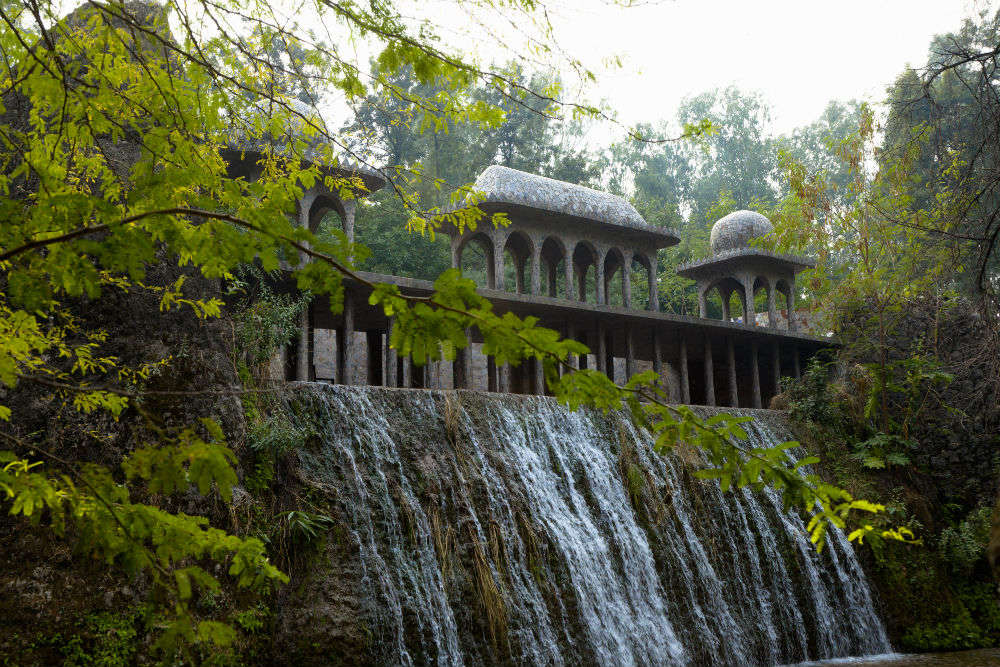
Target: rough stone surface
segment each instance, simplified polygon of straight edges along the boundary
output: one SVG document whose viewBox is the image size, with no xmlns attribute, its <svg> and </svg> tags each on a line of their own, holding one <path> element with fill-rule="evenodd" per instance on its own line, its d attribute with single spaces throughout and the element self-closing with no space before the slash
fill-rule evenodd
<svg viewBox="0 0 1000 667">
<path fill-rule="evenodd" d="M 759 213 L 747 210 L 739 210 L 726 215 L 713 225 L 710 236 L 710 244 L 713 255 L 717 255 L 724 252 L 749 247 L 749 242 L 753 239 L 762 237 L 773 230 L 773 226 L 767 218 Z"/>
<path fill-rule="evenodd" d="M 484 194 L 486 202 L 519 205 L 607 223 L 636 227 L 648 227 L 647 223 L 633 206 L 620 197 L 590 188 L 537 175 L 498 165 L 492 165 L 484 170 L 475 181 L 475 187 Z"/>
</svg>

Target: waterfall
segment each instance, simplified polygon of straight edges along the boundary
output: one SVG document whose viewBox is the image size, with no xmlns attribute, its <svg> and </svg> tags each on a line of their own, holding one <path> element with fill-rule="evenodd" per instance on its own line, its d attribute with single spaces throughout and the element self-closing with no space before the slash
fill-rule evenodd
<svg viewBox="0 0 1000 667">
<path fill-rule="evenodd" d="M 331 596 L 328 607 L 345 606 L 366 639 L 357 661 L 381 665 L 773 665 L 851 655 L 885 653 L 891 650 L 854 551 L 840 532 L 833 532 L 823 553 L 815 553 L 799 516 L 784 512 L 776 492 L 745 489 L 722 493 L 717 482 L 694 478 L 698 454 L 682 447 L 665 458 L 652 453 L 650 437 L 622 415 L 567 410 L 545 397 L 298 384 L 287 402 L 296 422 L 316 435 L 297 454 L 296 475 L 311 493 L 331 508 L 336 527 L 313 586 L 355 591 Z M 763 411 L 737 411 L 755 417 L 747 426 L 751 446 L 772 446 L 791 438 L 780 414 Z"/>
</svg>

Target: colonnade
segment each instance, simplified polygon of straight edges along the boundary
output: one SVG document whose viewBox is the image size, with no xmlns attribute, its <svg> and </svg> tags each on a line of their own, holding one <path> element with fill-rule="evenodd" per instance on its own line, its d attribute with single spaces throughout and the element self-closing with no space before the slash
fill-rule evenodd
<svg viewBox="0 0 1000 667">
<path fill-rule="evenodd" d="M 611 287 L 617 273 L 621 272 L 621 306 L 633 308 L 632 268 L 636 263 L 645 271 L 648 297 L 646 309 L 658 312 L 657 267 L 656 255 L 622 245 L 613 245 L 574 237 L 570 235 L 505 229 L 501 228 L 453 236 L 451 246 L 451 263 L 453 268 L 461 268 L 464 253 L 472 243 L 481 247 L 485 260 L 486 288 L 537 296 L 562 297 L 567 299 L 602 304 L 611 304 Z M 508 253 L 512 256 L 514 285 L 506 285 L 506 257 Z"/>
<path fill-rule="evenodd" d="M 765 275 L 754 273 L 743 273 L 732 276 L 728 276 L 713 282 L 702 283 L 698 289 L 699 314 L 703 319 L 708 317 L 708 295 L 714 290 L 718 290 L 722 304 L 722 320 L 730 321 L 732 316 L 730 305 L 732 294 L 738 295 L 742 308 L 744 324 L 749 327 L 756 327 L 755 297 L 762 289 L 766 291 L 767 301 L 768 327 L 779 328 L 779 321 L 777 303 L 777 294 L 785 296 L 787 319 L 787 329 L 793 331 L 798 330 L 795 315 L 795 275 L 785 276 Z"/>
</svg>

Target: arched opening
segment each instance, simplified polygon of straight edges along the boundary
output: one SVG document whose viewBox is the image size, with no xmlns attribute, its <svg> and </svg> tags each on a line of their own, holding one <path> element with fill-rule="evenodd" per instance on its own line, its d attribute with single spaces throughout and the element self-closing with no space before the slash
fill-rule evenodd
<svg viewBox="0 0 1000 667">
<path fill-rule="evenodd" d="M 543 282 L 542 293 L 552 297 L 560 297 L 567 298 L 565 280 L 566 251 L 563 243 L 555 237 L 547 237 L 541 246 L 542 274 L 541 278 Z"/>
<path fill-rule="evenodd" d="M 779 327 L 788 329 L 790 321 L 789 314 L 790 288 L 788 281 L 781 279 L 776 282 L 775 287 L 775 306 L 778 313 L 778 319 Z"/>
<path fill-rule="evenodd" d="M 319 233 L 320 229 L 331 229 L 331 226 L 337 226 L 342 232 L 346 214 L 343 203 L 331 196 L 322 195 L 315 198 L 310 206 L 307 218 L 309 229 L 312 233 Z M 334 213 L 339 217 L 336 219 L 332 218 L 328 213 Z"/>
<path fill-rule="evenodd" d="M 717 301 L 713 298 L 709 300 L 709 317 L 717 317 L 723 321 L 736 322 L 742 322 L 745 310 L 743 288 L 740 282 L 730 277 L 718 281 L 709 288 L 707 297 L 717 297 Z M 713 301 L 718 305 L 713 309 Z"/>
<path fill-rule="evenodd" d="M 508 237 L 504 246 L 504 288 L 508 291 L 512 291 L 519 294 L 523 294 L 529 292 L 529 286 L 526 281 L 527 268 L 532 256 L 532 245 L 528 237 L 519 232 L 512 232 Z"/>
<path fill-rule="evenodd" d="M 494 271 L 495 264 L 494 260 L 492 240 L 485 233 L 478 233 L 468 237 L 462 241 L 458 251 L 459 261 L 459 266 L 464 276 L 471 279 L 480 287 L 495 288 Z"/>
<path fill-rule="evenodd" d="M 635 254 L 633 258 L 631 269 L 631 285 L 632 307 L 651 310 L 650 290 L 656 288 L 653 284 L 653 276 L 651 274 L 651 265 L 648 258 L 644 255 L 640 254 Z"/>
<path fill-rule="evenodd" d="M 576 298 L 581 301 L 586 302 L 597 303 L 596 292 L 596 275 L 597 253 L 595 248 L 587 242 L 581 241 L 576 246 L 573 253 L 573 264 L 574 270 Z"/>
<path fill-rule="evenodd" d="M 745 318 L 745 298 L 741 290 L 737 288 L 729 288 L 729 291 L 725 293 L 726 302 L 724 312 L 724 319 L 731 322 L 744 322 Z"/>
<path fill-rule="evenodd" d="M 623 275 L 624 261 L 622 252 L 616 248 L 612 248 L 607 254 L 602 272 L 605 300 L 606 304 L 621 306 L 625 304 Z"/>
<path fill-rule="evenodd" d="M 753 301 L 755 317 L 757 321 L 750 323 L 753 325 L 768 326 L 768 301 L 767 296 L 770 284 L 768 279 L 763 276 L 759 276 L 754 280 L 753 287 Z"/>
</svg>

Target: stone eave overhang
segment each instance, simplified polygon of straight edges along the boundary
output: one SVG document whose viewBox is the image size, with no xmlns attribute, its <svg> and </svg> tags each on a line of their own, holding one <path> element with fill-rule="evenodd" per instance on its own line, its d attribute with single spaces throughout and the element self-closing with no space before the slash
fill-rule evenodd
<svg viewBox="0 0 1000 667">
<path fill-rule="evenodd" d="M 498 212 L 506 213 L 509 217 L 568 226 L 580 231 L 584 237 L 596 239 L 596 235 L 620 237 L 632 239 L 639 243 L 659 249 L 679 244 L 680 238 L 674 229 L 638 223 L 623 224 L 618 222 L 611 222 L 540 207 L 520 204 L 490 201 L 480 202 L 478 207 L 485 215 L 480 218 L 479 225 L 490 222 L 486 217 Z M 450 223 L 445 223 L 440 231 L 450 235 L 456 234 L 458 229 Z M 458 206 L 443 208 L 444 213 L 460 210 Z"/>
<path fill-rule="evenodd" d="M 310 166 L 316 165 L 323 171 L 339 177 L 360 177 L 366 189 L 357 193 L 360 197 L 372 193 L 384 187 L 386 180 L 377 170 L 354 161 L 340 158 L 337 165 L 324 165 L 318 152 L 312 151 L 306 151 L 296 156 Z M 266 155 L 261 145 L 243 141 L 231 141 L 221 152 L 226 160 L 232 164 L 244 163 L 251 164 L 256 164 Z M 274 145 L 269 149 L 284 155 L 291 157 L 280 145 Z"/>
<path fill-rule="evenodd" d="M 757 266 L 763 266 L 797 273 L 815 266 L 815 261 L 807 257 L 785 254 L 754 248 L 745 248 L 726 252 L 707 258 L 686 263 L 679 266 L 676 271 L 679 275 L 694 279 L 733 270 L 744 264 L 751 263 Z"/>
</svg>

